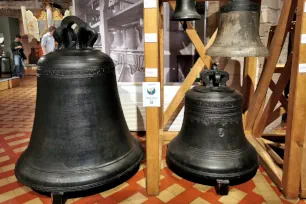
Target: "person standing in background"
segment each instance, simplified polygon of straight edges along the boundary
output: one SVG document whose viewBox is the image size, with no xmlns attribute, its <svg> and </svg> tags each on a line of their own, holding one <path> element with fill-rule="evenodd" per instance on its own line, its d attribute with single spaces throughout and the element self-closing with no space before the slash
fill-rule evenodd
<svg viewBox="0 0 306 204">
<path fill-rule="evenodd" d="M 41 42 L 42 52 L 43 50 L 43 55 L 45 55 L 49 53 L 54 51 L 55 47 L 55 41 L 53 35 L 55 31 L 55 26 L 50 26 L 47 33 L 43 35 Z"/>
<path fill-rule="evenodd" d="M 26 59 L 26 58 L 23 52 L 23 46 L 21 42 L 21 37 L 20 35 L 16 35 L 15 39 L 12 43 L 11 41 L 11 48 L 13 55 L 14 63 L 14 67 L 13 76 L 23 77 L 24 75 L 24 70 L 23 61 L 21 61 Z"/>
</svg>

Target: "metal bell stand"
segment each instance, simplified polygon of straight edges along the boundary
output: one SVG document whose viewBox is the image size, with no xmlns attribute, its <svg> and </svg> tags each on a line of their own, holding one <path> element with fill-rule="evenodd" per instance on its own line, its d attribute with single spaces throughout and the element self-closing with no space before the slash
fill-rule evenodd
<svg viewBox="0 0 306 204">
<path fill-rule="evenodd" d="M 283 1 L 283 6 L 278 24 L 275 30 L 275 34 L 270 38 L 270 56 L 266 58 L 263 72 L 255 90 L 255 85 L 257 65 L 257 58 L 253 57 L 246 58 L 245 62 L 244 85 L 244 98 L 246 99 L 244 119 L 245 133 L 248 139 L 256 149 L 259 155 L 261 163 L 265 170 L 276 185 L 283 193 L 286 198 L 306 198 L 306 141 L 305 137 L 306 115 L 306 75 L 303 71 L 303 67 L 299 70 L 299 64 L 306 64 L 306 44 L 301 44 L 301 38 L 302 34 L 306 34 L 306 15 L 305 8 L 306 0 Z M 144 33 L 157 33 L 158 37 L 157 42 L 153 43 L 145 43 L 145 69 L 158 68 L 158 77 L 147 77 L 146 82 L 160 82 L 161 86 L 161 107 L 150 107 L 146 108 L 147 128 L 146 132 L 147 162 L 147 192 L 151 195 L 159 195 L 159 187 L 162 147 L 163 141 L 168 141 L 174 138 L 178 132 L 169 132 L 163 130 L 171 117 L 181 110 L 181 103 L 186 93 L 194 82 L 204 66 L 211 67 L 212 60 L 209 56 L 205 55 L 206 50 L 212 43 L 216 36 L 217 30 L 205 47 L 196 31 L 188 21 L 186 33 L 196 48 L 200 56 L 176 94 L 167 109 L 164 111 L 164 63 L 163 6 L 163 2 L 167 1 L 175 9 L 175 1 L 163 0 L 156 0 L 156 8 L 144 8 Z M 277 163 L 277 156 L 267 147 L 267 143 L 274 145 L 279 145 L 269 140 L 265 144 L 261 138 L 264 128 L 285 112 L 288 114 L 286 134 L 280 136 L 286 137 L 286 143 L 282 146 L 285 152 L 285 156 L 283 162 L 283 170 Z M 292 20 L 297 7 L 297 15 L 293 44 L 292 64 L 289 56 L 287 64 L 281 70 L 276 65 L 282 49 L 287 33 L 291 31 Z M 290 83 L 290 92 L 288 101 L 283 95 L 283 91 L 289 79 L 290 72 L 291 72 Z M 268 87 L 273 92 L 266 106 L 264 104 Z M 281 73 L 280 79 L 276 84 L 272 80 L 273 73 Z M 281 101 L 283 107 L 274 110 L 278 101 Z M 224 4 L 228 0 L 220 0 L 220 4 Z M 220 185 L 223 186 L 218 190 L 224 191 L 224 185 Z M 257 0 L 257 4 L 262 2 Z"/>
</svg>

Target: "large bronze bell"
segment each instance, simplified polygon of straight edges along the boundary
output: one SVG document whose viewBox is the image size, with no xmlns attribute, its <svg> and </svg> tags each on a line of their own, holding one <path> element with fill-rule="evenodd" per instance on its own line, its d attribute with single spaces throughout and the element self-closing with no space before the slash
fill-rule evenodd
<svg viewBox="0 0 306 204">
<path fill-rule="evenodd" d="M 227 195 L 229 186 L 243 183 L 251 179 L 256 173 L 258 166 L 258 156 L 253 146 L 249 143 L 244 134 L 242 119 L 242 95 L 238 92 L 226 86 L 226 82 L 229 78 L 228 73 L 220 70 L 212 70 L 201 73 L 201 78 L 204 82 L 206 86 L 197 86 L 187 92 L 185 99 L 185 110 L 182 128 L 177 137 L 172 140 L 168 146 L 166 157 L 166 161 L 169 168 L 178 175 L 188 180 L 198 183 L 215 186 L 218 194 L 223 195 Z"/>
<path fill-rule="evenodd" d="M 176 0 L 176 5 L 175 10 L 171 18 L 171 20 L 176 21 L 187 21 L 200 20 L 201 18 L 196 9 L 196 2 L 193 0 Z"/>
<path fill-rule="evenodd" d="M 269 52 L 267 48 L 262 44 L 259 34 L 260 6 L 259 4 L 254 3 L 249 0 L 231 0 L 229 3 L 220 8 L 220 15 L 219 22 L 218 31 L 216 39 L 210 48 L 208 49 L 206 54 L 210 56 L 223 57 L 259 57 L 268 56 Z"/>
<path fill-rule="evenodd" d="M 137 139 L 131 135 L 124 117 L 117 88 L 114 65 L 112 59 L 107 55 L 98 50 L 94 50 L 93 46 L 97 37 L 97 33 L 81 20 L 74 16 L 69 16 L 63 20 L 60 27 L 56 29 L 55 38 L 59 45 L 59 49 L 46 55 L 39 60 L 37 74 L 37 97 L 35 117 L 33 130 L 29 145 L 16 164 L 15 175 L 20 182 L 40 192 L 51 192 L 53 196 L 53 202 L 61 203 L 62 193 L 81 192 L 98 187 L 105 190 L 125 181 L 137 172 L 143 155 L 143 151 Z M 70 27 L 74 24 L 78 25 L 76 32 Z M 66 42 L 71 39 L 77 39 L 76 43 Z"/>
</svg>

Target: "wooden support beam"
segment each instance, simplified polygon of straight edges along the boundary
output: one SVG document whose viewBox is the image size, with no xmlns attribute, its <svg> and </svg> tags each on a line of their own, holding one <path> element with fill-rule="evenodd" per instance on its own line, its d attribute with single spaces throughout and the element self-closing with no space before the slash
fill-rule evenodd
<svg viewBox="0 0 306 204">
<path fill-rule="evenodd" d="M 274 142 L 263 138 L 260 138 L 264 143 L 272 146 L 275 147 L 282 149 L 285 149 L 285 144 L 283 143 Z"/>
<path fill-rule="evenodd" d="M 169 120 L 177 109 L 181 103 L 184 98 L 186 93 L 190 88 L 194 82 L 199 73 L 201 72 L 204 67 L 204 64 L 202 58 L 199 58 L 196 62 L 184 81 L 182 85 L 180 87 L 176 94 L 167 108 L 164 114 L 164 126 L 167 125 L 167 124 Z M 205 53 L 207 48 L 211 45 L 215 38 L 217 33 L 217 31 L 216 31 L 213 36 L 208 43 L 209 44 L 205 47 L 204 48 L 204 55 Z"/>
<path fill-rule="evenodd" d="M 257 141 L 265 150 L 271 157 L 275 162 L 277 164 L 280 166 L 283 166 L 284 163 L 282 158 L 264 141 L 266 140 L 264 140 L 260 138 L 259 138 L 255 140 L 257 140 Z"/>
<path fill-rule="evenodd" d="M 264 111 L 264 109 L 265 101 L 263 101 L 259 110 L 258 115 L 262 115 Z M 255 126 L 259 126 L 257 125 L 262 122 L 260 120 L 258 116 L 255 121 L 254 127 Z M 245 127 L 245 131 L 250 132 L 252 135 L 253 133 L 253 129 L 246 129 L 246 125 L 243 127 Z"/>
<path fill-rule="evenodd" d="M 176 131 L 164 131 L 164 135 L 163 133 L 164 137 L 164 141 L 170 141 L 174 138 L 180 133 Z"/>
<path fill-rule="evenodd" d="M 160 126 L 161 122 L 160 115 L 160 107 L 147 107 L 146 110 L 146 162 L 147 168 L 146 183 L 147 193 L 150 195 L 159 195 L 160 161 Z M 160 82 L 161 73 L 159 69 L 160 65 L 159 57 L 160 59 L 159 50 L 159 37 L 156 42 L 144 43 L 145 64 L 145 68 L 158 68 L 159 77 L 146 77 L 146 82 Z M 156 8 L 144 8 L 144 33 L 154 33 L 159 35 L 159 18 L 160 18 L 158 1 L 156 1 Z"/>
<path fill-rule="evenodd" d="M 184 98 L 186 93 L 190 88 L 194 82 L 196 78 L 201 71 L 204 67 L 204 64 L 202 60 L 200 59 L 198 59 L 182 84 L 174 97 L 167 108 L 164 114 L 164 126 L 166 126 L 169 120 L 176 111 L 179 106 Z"/>
<path fill-rule="evenodd" d="M 282 107 L 281 106 L 276 109 L 270 114 L 266 124 L 267 127 L 269 125 L 285 113 L 286 113 L 286 110 Z M 256 123 L 255 124 L 256 126 Z"/>
<path fill-rule="evenodd" d="M 254 135 L 248 134 L 246 131 L 246 137 L 251 144 L 253 145 L 256 150 L 258 154 L 260 159 L 260 163 L 263 167 L 269 176 L 279 189 L 283 188 L 282 187 L 282 178 L 283 172 L 282 170 L 275 162 L 267 152 L 265 148 L 260 144 L 258 142 L 253 136 Z"/>
<path fill-rule="evenodd" d="M 292 21 L 296 6 L 296 0 L 290 1 L 284 1 L 283 6 L 280 17 L 279 22 L 274 35 L 272 41 L 270 48 L 270 55 L 267 59 L 267 62 L 263 73 L 260 78 L 259 82 L 249 109 L 246 124 L 246 129 L 251 130 L 255 122 L 257 115 L 266 96 L 267 91 L 278 60 L 282 49 L 282 44 L 286 36 L 287 32 L 290 28 L 291 22 Z"/>
<path fill-rule="evenodd" d="M 288 108 L 288 102 L 286 98 L 283 94 L 281 94 L 279 100 L 283 107 L 287 110 Z M 277 88 L 277 87 L 273 80 L 271 80 L 269 85 L 269 89 L 270 88 L 272 92 L 276 90 Z"/>
<path fill-rule="evenodd" d="M 301 176 L 301 187 L 300 198 L 301 198 L 305 199 L 306 197 L 306 138 L 306 134 L 304 138 L 303 155 L 302 161 Z"/>
<path fill-rule="evenodd" d="M 264 137 L 285 137 L 286 135 L 286 131 L 281 129 L 277 129 L 273 131 L 268 133 L 264 133 L 263 136 Z"/>
<path fill-rule="evenodd" d="M 306 0 L 298 0 L 294 41 L 293 48 L 293 60 L 291 72 L 290 87 L 287 126 L 284 162 L 283 192 L 286 198 L 294 199 L 298 198 L 300 191 L 301 172 L 302 166 L 303 147 L 305 134 L 306 118 L 306 96 L 305 92 L 306 88 L 306 74 L 299 71 L 299 64 L 306 64 L 306 44 L 301 44 L 301 38 L 302 34 L 306 34 L 306 14 L 304 11 L 304 7 Z"/>
<path fill-rule="evenodd" d="M 247 111 L 252 100 L 253 95 L 254 95 L 256 80 L 257 67 L 258 63 L 257 64 L 258 58 L 256 57 L 245 57 L 244 64 L 244 69 L 243 88 L 243 107 L 244 119 L 243 123 L 245 126 L 245 120 L 247 115 Z M 252 2 L 254 2 L 260 5 L 261 7 L 261 0 L 255 0 Z M 222 6 L 221 3 L 220 1 L 220 6 Z"/>
<path fill-rule="evenodd" d="M 163 136 L 164 128 L 164 122 L 163 124 L 164 112 L 164 29 L 163 10 L 164 10 L 163 3 L 160 3 L 159 12 L 160 16 L 159 27 L 159 34 L 158 32 L 159 40 L 159 60 L 160 58 L 159 64 L 160 62 L 159 69 L 160 89 L 161 106 L 159 110 L 159 158 L 159 177 L 155 179 L 159 179 L 162 160 L 162 152 L 164 140 L 164 134 Z"/>
<path fill-rule="evenodd" d="M 244 92 L 243 96 L 244 102 L 243 107 L 243 112 L 245 112 L 247 111 L 252 100 L 253 95 L 255 90 L 256 79 L 257 63 L 257 57 L 249 57 L 245 58 L 245 64 L 244 73 L 243 86 Z M 248 114 L 246 113 L 245 113 L 246 115 Z"/>
<path fill-rule="evenodd" d="M 275 108 L 283 92 L 290 78 L 290 74 L 292 62 L 292 54 L 289 55 L 286 65 L 282 72 L 280 77 L 276 85 L 276 87 L 271 96 L 265 108 L 263 113 L 258 115 L 260 121 L 261 122 L 254 126 L 253 136 L 257 137 L 261 137 L 267 124 L 269 117 Z"/>
<path fill-rule="evenodd" d="M 183 99 L 179 105 L 178 105 L 176 109 L 173 113 L 172 115 L 169 119 L 167 123 L 165 123 L 164 130 L 164 131 L 168 131 L 167 127 L 168 129 L 168 127 L 170 128 L 173 123 L 178 115 L 179 115 L 182 110 L 185 104 Z"/>
<path fill-rule="evenodd" d="M 195 30 L 192 25 L 188 20 L 187 22 L 186 21 L 187 25 L 186 33 L 195 47 L 198 52 L 199 55 L 202 60 L 202 61 L 207 68 L 210 68 L 212 63 L 212 58 L 206 55 L 205 55 L 207 47 L 204 46 L 201 39 L 198 35 L 196 30 Z M 170 5 L 173 10 L 175 9 L 176 3 L 175 1 L 172 1 L 168 3 L 170 4 Z M 212 40 L 211 43 L 213 42 Z M 181 23 L 183 23 L 182 21 Z"/>
</svg>

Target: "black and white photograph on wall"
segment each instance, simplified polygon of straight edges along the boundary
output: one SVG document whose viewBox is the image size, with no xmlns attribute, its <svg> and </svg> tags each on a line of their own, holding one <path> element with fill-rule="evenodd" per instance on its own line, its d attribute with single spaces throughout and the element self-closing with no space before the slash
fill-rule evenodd
<svg viewBox="0 0 306 204">
<path fill-rule="evenodd" d="M 116 77 L 118 82 L 142 82 L 145 80 L 144 65 L 144 45 L 143 0 L 74 0 L 73 4 L 76 16 L 80 17 L 99 33 L 99 37 L 94 47 L 111 56 L 115 64 L 116 72 Z M 170 20 L 173 11 L 168 3 L 164 3 L 164 60 L 165 62 L 164 79 L 166 83 L 183 82 L 197 58 L 197 54 L 194 47 L 179 22 Z M 202 21 L 192 22 L 204 42 L 205 36 L 205 2 L 201 2 L 197 4 L 198 11 L 202 17 Z"/>
</svg>

